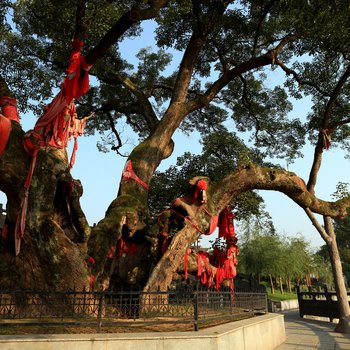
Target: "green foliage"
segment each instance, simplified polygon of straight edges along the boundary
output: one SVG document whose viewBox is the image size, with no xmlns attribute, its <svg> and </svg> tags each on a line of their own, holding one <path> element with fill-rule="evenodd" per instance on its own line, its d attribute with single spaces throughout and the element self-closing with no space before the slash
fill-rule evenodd
<svg viewBox="0 0 350 350">
<path fill-rule="evenodd" d="M 284 252 L 282 243 L 278 236 L 274 235 L 269 235 L 263 236 L 257 235 L 253 237 L 242 246 L 239 261 L 244 269 L 245 273 L 252 274 L 256 276 L 267 276 L 271 274 L 277 276 L 282 273 L 284 266 Z"/>
<path fill-rule="evenodd" d="M 320 285 L 332 285 L 333 283 L 333 278 L 331 266 L 329 259 L 326 259 L 318 253 L 316 253 L 312 255 L 312 263 L 313 271 Z"/>
<path fill-rule="evenodd" d="M 7 22 L 6 16 L 11 6 L 11 1 L 9 0 L 5 0 L 0 3 L 0 42 L 4 38 L 6 34 L 10 29 L 10 27 L 8 23 Z"/>
<path fill-rule="evenodd" d="M 10 86 L 17 98 L 22 111 L 33 110 L 38 114 L 43 110 L 37 107 L 37 102 L 46 103 L 48 98 L 52 97 L 54 90 L 61 83 L 69 57 L 71 48 L 70 44 L 75 32 L 76 5 L 67 0 L 60 1 L 52 0 L 35 0 L 31 1 L 20 0 L 13 2 L 13 11 L 8 14 L 7 19 L 13 29 L 1 38 L 0 63 L 0 72 Z M 101 37 L 119 17 L 126 8 L 125 4 L 107 1 L 88 1 L 84 22 L 86 28 L 85 47 L 94 46 Z M 137 26 L 130 32 L 131 36 L 137 32 Z M 116 53 L 111 50 L 111 55 L 118 57 Z"/>
<path fill-rule="evenodd" d="M 279 301 L 292 300 L 297 299 L 297 294 L 294 292 L 290 293 L 286 291 L 283 294 L 278 290 L 277 289 L 273 295 L 269 289 L 267 289 L 268 293 L 268 299 L 272 301 Z"/>
<path fill-rule="evenodd" d="M 332 195 L 332 197 L 336 200 L 338 200 L 346 198 L 350 196 L 350 194 L 348 188 L 349 184 L 348 183 L 340 182 L 336 185 L 336 190 Z"/>
<path fill-rule="evenodd" d="M 159 212 L 176 198 L 182 196 L 189 188 L 188 180 L 196 176 L 204 176 L 209 177 L 212 182 L 218 181 L 231 172 L 239 165 L 246 165 L 252 162 L 257 163 L 261 163 L 259 152 L 247 148 L 242 141 L 235 135 L 225 130 L 210 134 L 202 139 L 203 151 L 201 155 L 194 155 L 188 152 L 178 157 L 176 166 L 170 166 L 165 172 L 156 172 L 151 182 L 152 190 L 150 191 L 149 202 L 153 213 Z M 247 218 L 253 215 L 259 216 L 262 212 L 261 207 L 263 200 L 256 192 L 248 191 L 239 196 L 232 205 L 235 209 L 235 214 L 237 219 Z"/>
<path fill-rule="evenodd" d="M 247 274 L 251 274 L 258 279 L 262 278 L 268 279 L 269 275 L 276 277 L 290 278 L 294 283 L 298 283 L 304 279 L 306 275 L 314 275 L 318 280 L 320 284 L 329 283 L 331 279 L 331 274 L 330 265 L 324 262 L 319 255 L 314 255 L 311 250 L 309 244 L 304 238 L 299 236 L 290 238 L 284 238 L 277 235 L 273 235 L 261 234 L 258 230 L 256 232 L 243 240 L 240 247 L 241 251 L 239 258 L 239 269 Z"/>
<path fill-rule="evenodd" d="M 142 140 L 152 132 L 143 99 L 148 101 L 151 106 L 154 120 L 161 119 L 172 96 L 177 74 L 177 65 L 190 40 L 192 33 L 209 27 L 209 23 L 215 21 L 215 26 L 208 36 L 196 61 L 188 97 L 189 101 L 204 93 L 222 73 L 235 68 L 268 51 L 286 34 L 294 34 L 299 37 L 279 54 L 279 60 L 296 73 L 271 84 L 271 79 L 278 70 L 277 65 L 267 69 L 253 68 L 230 81 L 221 89 L 210 104 L 189 114 L 181 125 L 181 130 L 187 133 L 198 130 L 203 137 L 224 131 L 227 126 L 246 135 L 249 142 L 260 150 L 260 156 L 280 157 L 290 161 L 299 156 L 307 133 L 311 142 L 315 142 L 325 104 L 340 77 L 344 72 L 348 61 L 350 22 L 348 15 L 349 5 L 343 1 L 244 1 L 236 2 L 171 0 L 155 19 L 155 38 L 158 48 L 141 47 L 136 57 L 138 64 L 134 66 L 122 59 L 118 42 L 111 48 L 105 58 L 95 64 L 91 72 L 96 78 L 96 84 L 80 102 L 80 115 L 94 109 L 97 117 L 90 121 L 87 129 L 89 133 L 111 130 L 111 122 L 120 125 L 126 121 Z M 67 0 L 54 0 L 10 1 L 1 1 L 0 10 L 0 74 L 4 77 L 19 100 L 22 111 L 32 110 L 39 115 L 42 106 L 53 93 L 62 80 L 70 51 L 70 43 L 75 31 L 76 6 Z M 135 6 L 147 6 L 145 1 L 120 2 L 105 0 L 89 0 L 82 20 L 85 33 L 86 50 L 93 47 L 124 12 Z M 340 123 L 349 112 L 349 87 L 345 85 L 332 112 L 330 124 Z M 308 117 L 290 118 L 291 108 L 291 97 L 302 98 L 309 95 L 313 100 L 314 106 Z M 344 123 L 332 133 L 333 147 L 338 145 L 349 150 L 350 128 Z M 138 37 L 142 32 L 141 26 L 135 24 L 122 39 Z M 107 150 L 116 140 L 112 136 L 101 149 Z M 176 51 L 176 57 L 168 55 L 169 47 Z"/>
<path fill-rule="evenodd" d="M 262 202 L 259 206 L 259 211 L 253 213 L 249 216 L 243 215 L 240 222 L 241 242 L 247 242 L 253 237 L 259 234 L 264 235 L 276 235 L 276 231 L 271 217 L 267 211 L 266 213 L 265 207 Z M 253 204 L 248 206 L 251 208 L 254 208 Z M 239 205 L 242 206 L 241 200 Z"/>
</svg>

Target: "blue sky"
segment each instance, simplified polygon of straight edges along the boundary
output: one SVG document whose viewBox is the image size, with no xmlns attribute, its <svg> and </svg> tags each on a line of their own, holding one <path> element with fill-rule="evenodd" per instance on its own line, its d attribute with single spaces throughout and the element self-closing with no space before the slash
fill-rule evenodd
<svg viewBox="0 0 350 350">
<path fill-rule="evenodd" d="M 79 148 L 77 154 L 76 162 L 72 171 L 73 176 L 81 180 L 84 187 L 84 193 L 81 199 L 81 204 L 90 225 L 102 219 L 111 201 L 116 197 L 122 170 L 126 159 L 118 156 L 113 152 L 105 153 L 98 152 L 96 142 L 100 139 L 99 134 L 91 137 L 80 137 L 79 142 Z M 290 236 L 300 234 L 306 238 L 314 248 L 323 245 L 323 241 L 301 208 L 284 195 L 280 193 L 267 191 L 259 191 L 265 200 L 266 208 L 271 215 L 278 233 Z M 338 182 L 347 182 L 350 171 L 350 163 L 344 159 L 344 154 L 340 150 L 332 148 L 324 153 L 324 160 L 319 175 L 316 191 L 317 196 L 325 200 L 331 200 L 331 195 L 334 191 Z M 148 22 L 141 37 L 126 41 L 120 44 L 122 54 L 130 63 L 135 63 L 135 55 L 138 50 L 148 44 L 152 47 L 153 27 L 152 22 Z M 176 162 L 176 157 L 189 150 L 194 153 L 200 152 L 201 148 L 196 135 L 186 136 L 177 133 L 174 137 L 176 146 L 173 155 L 161 164 L 160 170 L 163 170 Z M 289 165 L 289 170 L 294 172 L 307 181 L 313 157 L 313 147 L 307 146 L 303 149 L 304 157 Z M 297 102 L 291 116 L 301 115 L 306 116 L 309 104 L 304 101 Z M 23 115 L 22 120 L 23 127 L 26 131 L 34 126 L 35 118 L 30 115 Z M 135 136 L 129 136 L 127 129 L 122 136 L 131 139 L 129 149 L 138 143 Z M 5 203 L 5 195 L 0 192 L 0 202 Z M 287 165 L 280 162 L 283 167 Z M 239 228 L 237 232 L 239 239 Z"/>
</svg>

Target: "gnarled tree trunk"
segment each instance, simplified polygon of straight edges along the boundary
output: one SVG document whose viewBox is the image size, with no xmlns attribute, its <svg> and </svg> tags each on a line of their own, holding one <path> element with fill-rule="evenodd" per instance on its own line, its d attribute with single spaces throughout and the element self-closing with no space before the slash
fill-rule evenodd
<svg viewBox="0 0 350 350">
<path fill-rule="evenodd" d="M 7 195 L 7 213 L 6 224 L 8 228 L 6 237 L 1 238 L 0 260 L 1 262 L 0 281 L 2 288 L 30 288 L 57 289 L 82 288 L 88 284 L 88 274 L 84 260 L 86 248 L 86 240 L 90 229 L 79 204 L 79 199 L 82 193 L 80 182 L 72 180 L 69 167 L 66 161 L 56 157 L 49 149 L 43 149 L 39 151 L 29 192 L 28 204 L 24 237 L 21 241 L 20 253 L 16 256 L 14 246 L 16 221 L 21 213 L 20 209 L 24 191 L 24 183 L 29 171 L 31 157 L 26 154 L 23 145 L 24 133 L 17 122 L 12 122 L 12 130 L 6 147 L 0 158 L 0 176 L 1 190 Z"/>
</svg>

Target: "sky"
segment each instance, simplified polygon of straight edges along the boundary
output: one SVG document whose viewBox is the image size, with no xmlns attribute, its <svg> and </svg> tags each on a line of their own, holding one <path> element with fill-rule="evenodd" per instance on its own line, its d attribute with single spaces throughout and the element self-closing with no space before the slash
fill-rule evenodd
<svg viewBox="0 0 350 350">
<path fill-rule="evenodd" d="M 114 152 L 102 153 L 97 150 L 96 144 L 100 139 L 99 134 L 92 136 L 79 138 L 79 147 L 74 167 L 72 171 L 73 177 L 81 180 L 84 188 L 81 204 L 91 226 L 103 218 L 108 206 L 116 196 L 121 175 L 126 159 L 119 156 Z M 301 235 L 309 242 L 311 247 L 316 248 L 325 244 L 302 209 L 283 194 L 270 191 L 260 191 L 259 194 L 264 198 L 266 207 L 273 220 L 277 233 L 287 236 Z M 316 195 L 323 200 L 331 200 L 331 194 L 335 191 L 337 182 L 348 182 L 348 175 L 350 171 L 350 162 L 344 159 L 344 154 L 339 150 L 331 147 L 329 151 L 324 151 L 323 164 L 320 171 L 316 188 Z M 158 170 L 164 170 L 171 164 L 175 164 L 177 157 L 188 151 L 199 153 L 201 149 L 196 133 L 187 137 L 177 132 L 174 136 L 175 148 L 173 155 L 162 163 Z M 146 45 L 152 45 L 153 27 L 152 22 L 147 22 L 141 37 L 133 40 L 127 40 L 120 44 L 122 56 L 131 63 L 137 63 L 135 56 L 138 50 Z M 304 157 L 297 160 L 292 164 L 288 165 L 288 170 L 294 172 L 307 181 L 313 158 L 313 148 L 307 145 L 303 150 Z M 294 109 L 291 113 L 291 117 L 306 116 L 309 104 L 305 99 L 294 104 Z M 21 115 L 23 128 L 25 131 L 33 127 L 35 123 L 35 117 L 29 114 Z M 127 128 L 121 135 L 125 140 L 127 137 L 130 141 L 129 150 L 138 143 L 135 136 L 130 136 Z M 6 196 L 0 192 L 0 203 L 6 203 Z M 239 239 L 239 230 L 235 230 Z M 72 143 L 69 147 L 69 154 L 72 147 Z M 282 166 L 287 166 L 278 160 Z M 175 56 L 177 52 L 172 52 Z"/>
</svg>

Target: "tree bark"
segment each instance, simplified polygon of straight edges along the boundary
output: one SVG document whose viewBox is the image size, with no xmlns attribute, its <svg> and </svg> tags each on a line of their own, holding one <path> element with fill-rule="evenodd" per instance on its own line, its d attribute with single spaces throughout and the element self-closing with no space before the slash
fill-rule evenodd
<svg viewBox="0 0 350 350">
<path fill-rule="evenodd" d="M 328 249 L 331 262 L 334 279 L 336 294 L 337 294 L 338 306 L 340 317 L 339 322 L 336 327 L 335 331 L 343 333 L 350 333 L 350 310 L 347 292 L 344 281 L 341 261 L 337 244 L 336 237 L 331 218 L 325 216 L 325 227 L 329 237 L 330 238 L 326 241 Z"/>
<path fill-rule="evenodd" d="M 1 190 L 7 195 L 7 212 L 6 223 L 8 227 L 8 233 L 6 238 L 2 237 L 2 243 L 0 251 L 0 258 L 3 263 L 0 273 L 0 283 L 3 288 L 24 288 L 59 289 L 82 288 L 88 285 L 88 275 L 84 259 L 86 247 L 83 241 L 89 234 L 89 227 L 79 204 L 79 199 L 82 193 L 81 185 L 72 179 L 67 162 L 57 157 L 48 149 L 39 151 L 37 161 L 29 191 L 28 207 L 26 219 L 25 234 L 21 242 L 20 254 L 15 256 L 14 246 L 16 221 L 20 213 L 20 207 L 24 189 L 23 185 L 28 174 L 31 158 L 25 152 L 23 146 L 23 139 L 24 133 L 17 122 L 12 122 L 12 130 L 6 147 L 0 159 L 0 176 Z"/>
<path fill-rule="evenodd" d="M 335 329 L 339 332 L 350 333 L 350 309 L 348 299 L 342 268 L 338 247 L 336 241 L 336 236 L 333 225 L 331 217 L 324 215 L 324 227 L 318 222 L 313 214 L 310 209 L 306 208 L 305 211 L 312 223 L 315 227 L 325 242 L 327 246 L 329 253 L 332 268 L 338 303 L 338 306 L 340 314 L 340 318 L 339 323 Z"/>
<path fill-rule="evenodd" d="M 283 283 L 282 276 L 279 276 L 279 285 L 281 294 L 284 294 Z"/>
</svg>

